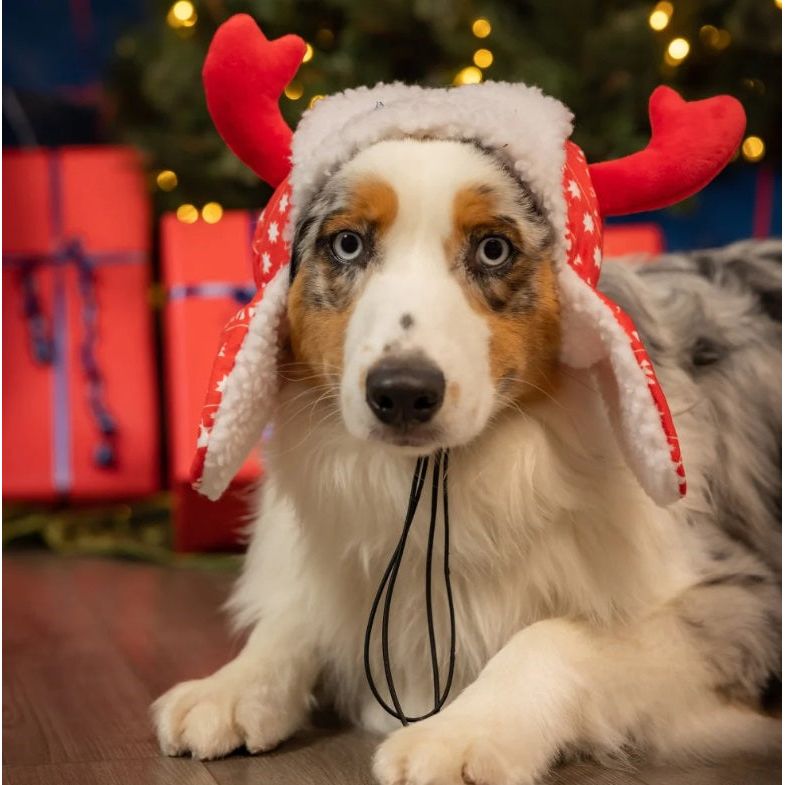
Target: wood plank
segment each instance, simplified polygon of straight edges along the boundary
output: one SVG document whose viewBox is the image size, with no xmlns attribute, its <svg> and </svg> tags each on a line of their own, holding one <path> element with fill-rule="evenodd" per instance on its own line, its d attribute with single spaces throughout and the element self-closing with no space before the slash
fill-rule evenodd
<svg viewBox="0 0 785 785">
<path fill-rule="evenodd" d="M 162 758 L 136 761 L 118 761 L 20 766 L 6 766 L 3 771 L 3 785 L 153 785 L 217 785 L 202 764 L 194 761 Z"/>
<path fill-rule="evenodd" d="M 229 593 L 235 574 L 231 572 L 186 568 L 162 568 L 156 565 L 88 560 L 82 560 L 73 566 L 72 577 L 76 591 L 91 608 L 106 635 L 120 651 L 138 678 L 145 683 L 151 696 L 156 697 L 180 681 L 209 675 L 234 657 L 241 647 L 241 639 L 229 635 L 228 620 L 220 610 Z"/>
<path fill-rule="evenodd" d="M 693 766 L 671 766 L 649 767 L 639 773 L 645 785 L 778 785 L 782 782 L 781 767 L 781 759 L 777 756 L 765 756 L 746 755 L 733 756 L 722 762 L 700 764 Z"/>
<path fill-rule="evenodd" d="M 207 762 L 205 766 L 219 785 L 294 785 L 326 785 L 331 782 L 343 785 L 375 785 L 370 768 L 372 753 L 379 741 L 378 737 L 358 730 L 342 729 L 325 730 L 313 729 L 298 735 L 271 752 L 256 756 L 238 755 L 219 761 Z"/>
<path fill-rule="evenodd" d="M 637 776 L 637 772 L 633 766 L 616 765 L 606 767 L 590 761 L 579 761 L 558 766 L 543 780 L 542 785 L 644 785 Z"/>
<path fill-rule="evenodd" d="M 11 764 L 32 764 L 145 758 L 159 755 L 146 717 L 151 694 L 96 623 L 93 615 L 74 589 L 71 569 L 64 559 L 5 558 L 3 574 L 4 593 L 3 680 L 4 729 L 5 733 L 4 762 Z"/>
<path fill-rule="evenodd" d="M 379 738 L 340 726 L 330 717 L 317 716 L 314 728 L 304 731 L 272 753 L 256 756 L 237 754 L 225 760 L 206 763 L 185 759 L 166 759 L 158 751 L 148 714 L 150 700 L 179 680 L 205 675 L 226 662 L 240 644 L 229 636 L 219 608 L 228 593 L 233 577 L 231 573 L 92 559 L 67 559 L 46 554 L 13 553 L 4 557 L 3 709 L 5 738 L 3 782 L 7 785 L 129 785 L 138 783 L 212 785 L 329 785 L 371 785 L 370 760 Z M 542 785 L 768 785 L 780 782 L 780 759 L 749 756 L 692 768 L 643 766 L 606 768 L 586 761 L 557 767 Z"/>
</svg>

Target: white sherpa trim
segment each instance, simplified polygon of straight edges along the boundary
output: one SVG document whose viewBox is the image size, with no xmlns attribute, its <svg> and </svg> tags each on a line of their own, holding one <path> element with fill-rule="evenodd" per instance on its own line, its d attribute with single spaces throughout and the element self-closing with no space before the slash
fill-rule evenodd
<svg viewBox="0 0 785 785">
<path fill-rule="evenodd" d="M 249 323 L 247 333 L 237 354 L 234 365 L 226 380 L 223 394 L 210 435 L 198 491 L 214 501 L 220 497 L 260 438 L 263 429 L 271 417 L 277 399 L 278 379 L 277 366 L 279 350 L 279 331 L 285 310 L 289 280 L 289 264 L 281 268 L 267 287 Z"/>
<path fill-rule="evenodd" d="M 610 309 L 591 287 L 571 268 L 564 268 L 559 276 L 565 307 L 565 316 L 569 325 L 562 352 L 565 363 L 578 367 L 595 367 L 610 418 L 623 452 L 643 488 L 657 504 L 666 505 L 678 500 L 681 495 L 669 444 L 663 428 L 660 415 L 649 388 L 649 379 L 638 363 L 627 335 Z"/>
<path fill-rule="evenodd" d="M 562 190 L 562 173 L 565 155 L 564 146 L 572 131 L 572 114 L 564 105 L 534 87 L 498 82 L 452 88 L 425 88 L 398 83 L 351 89 L 318 102 L 302 118 L 294 135 L 292 145 L 292 213 L 286 236 L 290 237 L 300 212 L 329 176 L 362 149 L 380 140 L 413 136 L 475 140 L 507 159 L 541 202 L 555 229 L 562 263 L 566 260 L 564 242 L 566 211 Z"/>
</svg>

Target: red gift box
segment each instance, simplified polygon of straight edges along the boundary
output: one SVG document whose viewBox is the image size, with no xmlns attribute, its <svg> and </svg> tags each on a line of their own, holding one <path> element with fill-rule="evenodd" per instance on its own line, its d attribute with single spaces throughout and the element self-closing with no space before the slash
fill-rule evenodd
<svg viewBox="0 0 785 785">
<path fill-rule="evenodd" d="M 632 223 L 630 224 L 616 224 L 604 227 L 603 234 L 603 254 L 604 258 L 610 258 L 635 254 L 641 256 L 656 256 L 663 253 L 665 249 L 664 233 L 660 226 L 654 223 Z"/>
<path fill-rule="evenodd" d="M 147 192 L 137 156 L 128 148 L 110 146 L 3 151 L 3 494 L 6 498 L 31 500 L 128 498 L 154 492 L 159 486 L 159 455 L 154 350 L 148 295 L 150 230 Z"/>
<path fill-rule="evenodd" d="M 223 327 L 243 304 L 250 300 L 255 290 L 253 281 L 251 242 L 256 218 L 246 211 L 227 211 L 217 223 L 207 223 L 201 220 L 191 224 L 181 222 L 172 214 L 165 215 L 162 221 L 162 275 L 167 291 L 165 319 L 165 353 L 170 453 L 170 480 L 173 491 L 175 547 L 179 551 L 210 551 L 236 547 L 248 519 L 251 497 L 261 475 L 261 463 L 258 451 L 248 459 L 221 500 L 213 503 L 194 491 L 190 484 L 190 470 L 196 446 L 202 406 Z"/>
</svg>

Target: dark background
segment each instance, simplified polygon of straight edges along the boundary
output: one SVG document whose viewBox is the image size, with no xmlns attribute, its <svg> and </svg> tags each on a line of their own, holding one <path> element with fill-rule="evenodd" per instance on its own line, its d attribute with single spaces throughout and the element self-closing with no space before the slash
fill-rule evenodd
<svg viewBox="0 0 785 785">
<path fill-rule="evenodd" d="M 173 3 L 148 0 L 38 0 L 4 4 L 4 139 L 6 145 L 52 145 L 129 141 L 144 152 L 151 192 L 157 212 L 215 201 L 228 208 L 261 206 L 268 192 L 225 148 L 209 124 L 198 74 L 214 28 L 234 12 L 251 12 L 270 38 L 295 31 L 313 45 L 313 57 L 304 64 L 283 101 L 285 115 L 294 124 L 314 97 L 357 85 L 397 79 L 435 85 L 449 85 L 469 67 L 484 78 L 536 83 L 568 104 L 576 114 L 576 139 L 594 161 L 642 148 L 648 138 L 647 97 L 658 83 L 670 84 L 692 99 L 727 91 L 742 100 L 748 115 L 748 134 L 761 140 L 766 148 L 761 157 L 741 155 L 706 192 L 672 209 L 648 217 L 664 227 L 669 249 L 720 245 L 744 237 L 781 233 L 781 10 L 774 0 L 676 0 L 672 3 L 604 0 L 576 0 L 556 4 L 548 0 L 422 0 L 417 3 L 387 0 L 194 0 L 182 20 L 173 14 Z M 670 45 L 676 37 L 689 41 L 689 54 L 678 62 L 668 55 Z M 176 172 L 177 186 L 167 191 L 155 185 L 161 170 Z M 471 62 L 477 48 L 492 51 L 493 63 L 480 70 Z M 484 39 L 475 35 L 473 23 L 487 18 L 491 31 Z"/>
</svg>

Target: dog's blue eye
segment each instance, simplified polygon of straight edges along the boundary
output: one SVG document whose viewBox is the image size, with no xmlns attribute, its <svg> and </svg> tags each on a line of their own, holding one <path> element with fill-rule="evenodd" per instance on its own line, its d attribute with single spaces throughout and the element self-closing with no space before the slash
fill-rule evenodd
<svg viewBox="0 0 785 785">
<path fill-rule="evenodd" d="M 488 267 L 497 267 L 503 264 L 510 257 L 512 250 L 510 243 L 504 238 L 499 236 L 487 236 L 479 244 L 477 248 L 476 257 L 477 262 L 482 265 Z"/>
<path fill-rule="evenodd" d="M 348 264 L 358 259 L 362 253 L 363 249 L 363 242 L 360 235 L 351 231 L 342 231 L 335 235 L 331 244 L 332 250 L 337 259 Z"/>
</svg>

